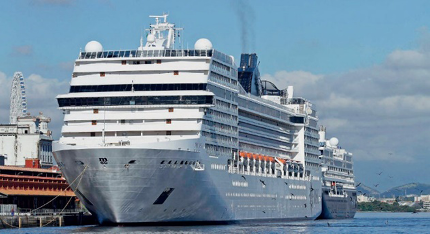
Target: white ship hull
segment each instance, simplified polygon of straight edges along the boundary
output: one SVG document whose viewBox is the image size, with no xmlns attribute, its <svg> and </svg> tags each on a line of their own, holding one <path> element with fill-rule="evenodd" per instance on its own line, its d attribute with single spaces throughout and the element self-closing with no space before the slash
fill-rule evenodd
<svg viewBox="0 0 430 234">
<path fill-rule="evenodd" d="M 261 220 L 291 220 L 314 219 L 321 214 L 321 190 L 320 181 L 303 178 L 286 179 L 272 176 L 259 176 L 248 174 L 229 173 L 227 168 L 218 167 L 210 165 L 225 165 L 224 159 L 209 157 L 204 153 L 179 150 L 175 146 L 186 142 L 152 143 L 150 147 L 110 147 L 84 148 L 54 143 L 54 155 L 68 181 L 73 181 L 88 166 L 77 189 L 78 180 L 72 187 L 77 190 L 76 194 L 90 211 L 97 216 L 100 223 L 140 223 L 163 222 L 227 222 Z M 173 189 L 167 199 L 161 204 L 153 204 L 163 192 L 169 189 Z M 180 161 L 199 161 L 204 167 L 204 171 L 189 163 L 180 165 Z M 100 158 L 107 158 L 106 164 L 101 163 Z M 169 166 L 168 161 L 172 161 Z M 176 165 L 172 164 L 177 161 Z"/>
</svg>

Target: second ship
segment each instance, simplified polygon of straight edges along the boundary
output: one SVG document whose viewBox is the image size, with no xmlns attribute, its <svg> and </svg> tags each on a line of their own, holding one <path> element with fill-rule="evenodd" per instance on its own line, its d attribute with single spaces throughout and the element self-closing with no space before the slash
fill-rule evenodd
<svg viewBox="0 0 430 234">
<path fill-rule="evenodd" d="M 322 193 L 322 212 L 319 219 L 338 219 L 353 218 L 355 215 L 357 207 L 357 193 L 355 185 L 354 176 L 352 154 L 339 146 L 339 141 L 337 138 L 333 137 L 328 140 L 326 138 L 326 129 L 324 126 L 320 126 L 319 133 L 320 137 L 319 141 L 320 145 L 319 149 L 321 153 L 323 178 Z"/>
<path fill-rule="evenodd" d="M 180 29 L 167 21 L 167 15 L 153 16 L 155 24 L 150 25 L 145 45 L 142 39 L 140 47 L 136 50 L 105 51 L 100 43 L 93 41 L 88 43 L 75 62 L 69 93 L 57 96 L 59 106 L 65 115 L 61 138 L 53 144 L 55 158 L 69 183 L 76 181 L 72 186 L 76 190 L 76 194 L 90 212 L 97 216 L 100 223 L 205 222 L 222 222 L 312 220 L 322 213 L 322 183 L 316 109 L 307 99 L 293 96 L 293 86 L 280 91 L 272 82 L 260 80 L 256 54 L 242 54 L 239 67 L 235 65 L 234 57 L 215 50 L 208 39 L 198 39 L 193 49 L 174 48 Z"/>
</svg>

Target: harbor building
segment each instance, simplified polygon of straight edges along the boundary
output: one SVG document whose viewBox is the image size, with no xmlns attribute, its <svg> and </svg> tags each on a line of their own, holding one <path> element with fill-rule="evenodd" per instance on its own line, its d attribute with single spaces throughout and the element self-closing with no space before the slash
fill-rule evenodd
<svg viewBox="0 0 430 234">
<path fill-rule="evenodd" d="M 17 122 L 14 124 L 0 124 L 0 155 L 2 159 L 1 161 L 4 165 L 23 166 L 25 165 L 26 159 L 38 159 L 40 163 L 40 168 L 49 168 L 53 165 L 52 144 L 52 132 L 48 129 L 48 124 L 51 120 L 50 118 L 45 116 L 40 112 L 38 116 L 32 116 L 29 114 L 23 117 L 17 117 Z"/>
</svg>

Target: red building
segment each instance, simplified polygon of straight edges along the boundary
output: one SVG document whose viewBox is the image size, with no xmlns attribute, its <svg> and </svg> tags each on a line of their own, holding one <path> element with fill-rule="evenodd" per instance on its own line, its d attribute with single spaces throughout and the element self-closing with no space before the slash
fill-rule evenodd
<svg viewBox="0 0 430 234">
<path fill-rule="evenodd" d="M 31 159 L 26 161 L 26 167 L 8 166 L 0 166 L 0 195 L 0 204 L 16 204 L 21 209 L 34 209 L 46 203 L 59 194 L 60 196 L 49 204 L 42 208 L 46 209 L 63 209 L 71 197 L 75 197 L 74 193 L 68 186 L 68 184 L 62 175 L 58 167 L 53 167 L 49 169 L 41 169 L 38 159 Z M 75 209 L 75 201 L 74 198 L 67 207 L 67 209 Z"/>
</svg>

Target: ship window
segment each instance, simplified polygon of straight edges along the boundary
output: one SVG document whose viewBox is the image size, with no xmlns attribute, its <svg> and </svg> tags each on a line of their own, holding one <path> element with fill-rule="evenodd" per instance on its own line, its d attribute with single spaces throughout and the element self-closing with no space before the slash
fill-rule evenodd
<svg viewBox="0 0 430 234">
<path fill-rule="evenodd" d="M 172 135 L 171 131 L 166 131 L 166 135 Z"/>
<path fill-rule="evenodd" d="M 136 65 L 140 64 L 140 61 L 133 61 L 133 64 Z"/>
<path fill-rule="evenodd" d="M 177 90 L 206 90 L 206 84 L 201 83 L 197 84 L 193 83 L 191 84 L 137 84 L 133 85 L 135 91 L 146 91 Z M 70 86 L 70 93 L 89 92 L 100 92 L 127 91 L 131 91 L 132 87 L 132 84 L 121 84 L 117 85 L 106 85 L 84 86 Z"/>
<path fill-rule="evenodd" d="M 28 130 L 23 131 L 26 133 L 24 134 L 28 134 Z"/>
<path fill-rule="evenodd" d="M 126 121 L 125 120 L 121 120 L 121 124 L 125 124 Z"/>
<path fill-rule="evenodd" d="M 174 110 L 174 108 L 169 108 L 169 112 L 173 112 Z"/>
<path fill-rule="evenodd" d="M 181 160 L 180 165 L 183 165 L 184 161 L 182 161 Z"/>
<path fill-rule="evenodd" d="M 166 122 L 166 124 L 171 124 L 171 119 L 167 119 Z"/>
<path fill-rule="evenodd" d="M 152 61 L 148 60 L 144 62 L 146 63 L 144 64 L 152 64 Z"/>
<path fill-rule="evenodd" d="M 122 60 L 122 65 L 126 65 L 126 60 Z"/>
<path fill-rule="evenodd" d="M 92 125 L 97 125 L 97 121 L 95 120 L 93 120 L 92 123 Z"/>
<path fill-rule="evenodd" d="M 161 60 L 157 60 L 157 64 L 161 64 Z"/>
<path fill-rule="evenodd" d="M 174 71 L 174 73 L 173 71 L 174 75 L 179 75 L 179 71 Z"/>
<path fill-rule="evenodd" d="M 164 160 L 160 162 L 162 163 L 159 164 L 164 164 L 165 161 Z"/>
<path fill-rule="evenodd" d="M 60 107 L 71 106 L 106 106 L 127 105 L 131 105 L 130 101 L 133 100 L 132 104 L 139 105 L 174 105 L 183 104 L 187 105 L 198 104 L 208 104 L 213 103 L 212 96 L 147 96 L 135 96 L 131 97 L 117 97 L 83 98 L 61 98 L 57 99 Z"/>
<path fill-rule="evenodd" d="M 172 161 L 171 160 L 167 163 L 170 164 L 171 164 Z"/>
<path fill-rule="evenodd" d="M 91 132 L 90 135 L 91 137 L 95 137 L 95 132 Z"/>
<path fill-rule="evenodd" d="M 100 77 L 105 77 L 105 72 L 100 72 Z"/>
<path fill-rule="evenodd" d="M 94 109 L 93 112 L 95 114 L 99 113 L 98 112 L 98 109 Z"/>
</svg>

